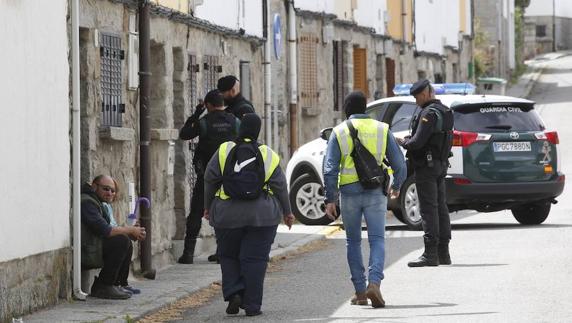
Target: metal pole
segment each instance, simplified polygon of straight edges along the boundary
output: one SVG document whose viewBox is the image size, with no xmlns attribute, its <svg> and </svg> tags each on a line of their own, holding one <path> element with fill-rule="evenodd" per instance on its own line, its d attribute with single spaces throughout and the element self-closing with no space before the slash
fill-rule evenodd
<svg viewBox="0 0 572 323">
<path fill-rule="evenodd" d="M 265 139 L 265 144 L 272 147 L 271 110 L 271 45 L 270 38 L 271 32 L 269 29 L 270 24 L 269 7 L 267 0 L 263 0 L 263 32 L 265 40 L 264 49 L 264 60 L 263 64 L 264 70 L 264 117 Z"/>
<path fill-rule="evenodd" d="M 75 298 L 79 300 L 86 300 L 87 294 L 82 291 L 81 286 L 81 204 L 80 158 L 81 146 L 80 140 L 81 136 L 80 129 L 80 75 L 79 52 L 79 0 L 72 0 L 71 5 L 72 39 L 72 139 L 72 189 L 73 247 L 73 293 Z"/>
<path fill-rule="evenodd" d="M 296 22 L 296 14 L 293 0 L 288 2 L 288 29 L 289 37 L 288 35 L 289 51 L 289 60 L 290 64 L 288 69 L 289 73 L 290 97 L 289 107 L 290 121 L 290 155 L 292 155 L 298 146 L 298 131 L 297 108 L 297 55 Z"/>
<path fill-rule="evenodd" d="M 150 21 L 149 4 L 148 0 L 139 0 L 139 76 L 140 90 L 139 97 L 140 107 L 140 144 L 140 196 L 145 197 L 151 201 L 150 178 L 150 159 L 149 155 L 150 137 L 150 78 L 151 74 L 149 69 L 150 65 Z M 141 215 L 140 220 L 142 228 L 145 227 L 147 234 L 146 239 L 140 243 L 141 249 L 141 266 L 143 277 L 150 279 L 155 279 L 156 271 L 152 266 L 152 252 L 151 248 L 152 234 L 152 214 L 150 208 L 141 208 Z"/>
<path fill-rule="evenodd" d="M 555 5 L 555 0 L 553 0 L 553 8 L 552 25 L 553 23 L 552 29 L 552 33 L 553 41 L 552 48 L 553 52 L 556 52 L 557 48 L 556 43 L 556 30 Z"/>
</svg>

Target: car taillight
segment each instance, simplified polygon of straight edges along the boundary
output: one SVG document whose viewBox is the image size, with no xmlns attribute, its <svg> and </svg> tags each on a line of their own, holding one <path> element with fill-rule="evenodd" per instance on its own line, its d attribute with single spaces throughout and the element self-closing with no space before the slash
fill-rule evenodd
<svg viewBox="0 0 572 323">
<path fill-rule="evenodd" d="M 488 134 L 475 133 L 471 132 L 465 132 L 454 130 L 453 135 L 453 146 L 466 147 L 471 145 L 476 142 L 483 141 L 489 141 L 492 135 Z"/>
<path fill-rule="evenodd" d="M 541 132 L 535 133 L 535 135 L 536 139 L 541 140 L 546 140 L 551 143 L 554 144 L 559 144 L 559 139 L 558 135 L 556 131 L 544 131 L 546 132 Z"/>
<path fill-rule="evenodd" d="M 453 181 L 454 184 L 459 185 L 468 185 L 472 183 L 469 179 L 463 178 L 455 178 Z"/>
</svg>

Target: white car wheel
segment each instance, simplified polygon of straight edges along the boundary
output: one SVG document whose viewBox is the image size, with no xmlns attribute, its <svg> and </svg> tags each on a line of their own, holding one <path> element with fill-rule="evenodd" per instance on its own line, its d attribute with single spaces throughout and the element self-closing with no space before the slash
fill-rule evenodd
<svg viewBox="0 0 572 323">
<path fill-rule="evenodd" d="M 290 199 L 294 215 L 301 223 L 309 225 L 323 225 L 332 222 L 327 217 L 325 213 L 324 190 L 320 182 L 316 181 L 314 177 L 310 176 L 309 174 L 305 174 L 296 179 L 292 185 L 290 192 Z"/>
</svg>

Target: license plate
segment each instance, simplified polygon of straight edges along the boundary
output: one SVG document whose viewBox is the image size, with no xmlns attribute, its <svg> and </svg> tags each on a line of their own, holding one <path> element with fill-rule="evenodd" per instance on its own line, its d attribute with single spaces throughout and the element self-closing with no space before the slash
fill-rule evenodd
<svg viewBox="0 0 572 323">
<path fill-rule="evenodd" d="M 494 148 L 494 152 L 520 152 L 531 151 L 531 143 L 529 142 L 494 142 L 493 145 Z"/>
</svg>

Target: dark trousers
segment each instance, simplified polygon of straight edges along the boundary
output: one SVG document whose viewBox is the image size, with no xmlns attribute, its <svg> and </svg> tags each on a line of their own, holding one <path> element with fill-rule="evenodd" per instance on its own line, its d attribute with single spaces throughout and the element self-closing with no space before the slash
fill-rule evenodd
<svg viewBox="0 0 572 323">
<path fill-rule="evenodd" d="M 415 168 L 415 179 L 421 214 L 425 241 L 431 244 L 437 244 L 440 242 L 448 242 L 451 238 L 451 228 L 449 212 L 446 202 L 446 197 L 445 178 L 447 170 L 447 163 L 440 162 L 435 160 L 433 167 L 424 166 Z"/>
<path fill-rule="evenodd" d="M 128 280 L 129 270 L 133 250 L 132 243 L 128 236 L 124 235 L 117 235 L 115 236 L 103 239 L 103 258 L 104 264 L 99 274 L 98 279 L 103 285 L 119 285 L 124 286 L 128 285 L 127 278 Z"/>
<path fill-rule="evenodd" d="M 185 245 L 189 245 L 191 242 L 195 242 L 201 229 L 203 212 L 204 208 L 204 175 L 197 172 L 197 179 L 193 191 L 189 215 L 186 220 L 186 226 Z"/>
<path fill-rule="evenodd" d="M 223 294 L 225 301 L 229 300 L 231 296 L 238 293 L 242 296 L 244 311 L 251 312 L 256 312 L 260 310 L 263 296 L 263 287 L 265 275 L 269 258 L 270 249 L 276 235 L 277 226 L 268 226 L 266 227 L 246 227 L 234 229 L 215 229 L 219 256 L 222 273 L 222 282 Z"/>
</svg>

